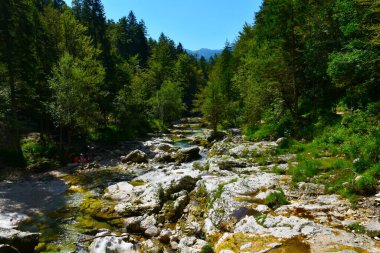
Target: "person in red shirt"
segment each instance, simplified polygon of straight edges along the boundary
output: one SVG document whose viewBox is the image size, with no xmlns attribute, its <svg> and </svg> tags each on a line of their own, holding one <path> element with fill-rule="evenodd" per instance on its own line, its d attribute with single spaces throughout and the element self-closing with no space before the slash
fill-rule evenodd
<svg viewBox="0 0 380 253">
<path fill-rule="evenodd" d="M 83 153 L 81 153 L 79 159 L 79 163 L 84 164 L 88 163 L 88 160 L 86 158 Z"/>
<path fill-rule="evenodd" d="M 79 163 L 80 161 L 80 157 L 79 157 L 75 155 L 73 155 L 71 159 L 71 162 L 74 163 Z"/>
</svg>

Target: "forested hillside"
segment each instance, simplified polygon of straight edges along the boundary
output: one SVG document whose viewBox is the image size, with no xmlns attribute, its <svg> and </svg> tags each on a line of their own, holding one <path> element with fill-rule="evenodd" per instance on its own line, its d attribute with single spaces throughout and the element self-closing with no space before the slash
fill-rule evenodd
<svg viewBox="0 0 380 253">
<path fill-rule="evenodd" d="M 163 33 L 157 41 L 147 37 L 145 24 L 131 13 L 117 21 L 107 20 L 100 0 L 75 0 L 70 8 L 58 0 L 2 0 L 1 4 L 0 43 L 1 82 L 0 91 L 1 145 L 3 164 L 26 165 L 30 163 L 28 155 L 64 161 L 75 147 L 90 141 L 113 141 L 135 138 L 149 132 L 163 131 L 182 116 L 201 114 L 214 131 L 240 126 L 248 139 L 257 140 L 289 137 L 289 146 L 312 160 L 323 154 L 345 157 L 345 166 L 355 167 L 353 174 L 371 171 L 367 179 L 372 182 L 379 176 L 380 146 L 380 77 L 379 47 L 380 43 L 380 0 L 354 0 L 301 1 L 283 0 L 264 1 L 252 24 L 246 24 L 233 44 L 228 44 L 220 55 L 207 62 L 203 57 L 199 60 L 187 54 L 181 44 L 177 45 Z M 40 133 L 40 143 L 29 144 L 23 140 L 30 132 Z M 31 149 L 38 154 L 28 154 Z"/>
<path fill-rule="evenodd" d="M 0 3 L 1 18 L 0 29 L 0 66 L 1 79 L 0 88 L 1 156 L 6 164 L 23 165 L 31 161 L 25 161 L 27 150 L 21 150 L 23 137 L 32 132 L 40 133 L 41 143 L 31 145 L 28 149 L 33 149 L 42 156 L 54 159 L 67 159 L 68 154 L 75 144 L 91 141 L 112 141 L 135 138 L 150 131 L 165 129 L 171 123 L 186 114 L 186 110 L 190 110 L 195 92 L 206 83 L 208 64 L 204 59 L 197 60 L 185 52 L 181 44 L 177 45 L 163 33 L 157 41 L 147 37 L 145 23 L 137 19 L 133 13 L 116 21 L 106 19 L 103 6 L 100 0 L 73 1 L 71 9 L 61 0 L 5 0 Z"/>
<path fill-rule="evenodd" d="M 380 18 L 380 0 L 344 0 L 310 1 L 277 0 L 264 1 L 260 11 L 255 14 L 255 25 L 245 25 L 233 48 L 228 45 L 217 59 L 209 75 L 209 83 L 198 96 L 198 109 L 216 130 L 220 127 L 242 127 L 246 136 L 252 140 L 273 139 L 284 136 L 297 141 L 290 141 L 286 148 L 298 154 L 300 164 L 293 172 L 293 180 L 297 182 L 309 179 L 321 173 L 327 174 L 320 181 L 331 185 L 331 191 L 350 196 L 353 191 L 368 195 L 374 192 L 380 175 Z M 345 182 L 352 187 L 342 186 Z M 355 183 L 351 184 L 356 177 Z"/>
</svg>

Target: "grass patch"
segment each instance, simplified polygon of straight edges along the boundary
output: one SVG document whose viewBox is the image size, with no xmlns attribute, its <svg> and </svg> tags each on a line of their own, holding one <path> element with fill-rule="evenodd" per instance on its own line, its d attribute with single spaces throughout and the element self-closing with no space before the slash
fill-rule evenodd
<svg viewBox="0 0 380 253">
<path fill-rule="evenodd" d="M 214 253 L 214 250 L 212 244 L 208 243 L 204 246 L 203 246 L 200 252 L 201 253 Z"/>
<path fill-rule="evenodd" d="M 296 167 L 290 169 L 289 171 L 292 176 L 293 183 L 294 182 L 300 182 L 309 181 L 309 179 L 313 177 L 319 173 L 319 169 L 322 163 L 318 160 L 304 160 L 299 163 Z"/>
<path fill-rule="evenodd" d="M 287 200 L 285 195 L 282 189 L 276 189 L 276 190 L 270 193 L 264 200 L 264 204 L 268 206 L 273 209 L 276 209 L 283 205 L 285 205 L 289 204 L 288 200 Z"/>
<path fill-rule="evenodd" d="M 347 228 L 351 231 L 355 231 L 357 233 L 364 234 L 366 230 L 365 231 L 365 227 L 360 224 L 361 223 L 356 222 L 354 223 L 353 223 L 347 226 Z"/>
<path fill-rule="evenodd" d="M 209 163 L 195 162 L 193 164 L 193 168 L 196 170 L 202 171 L 202 172 L 204 171 L 208 171 L 209 169 L 209 165 L 210 167 Z"/>
<path fill-rule="evenodd" d="M 276 174 L 279 175 L 286 175 L 287 171 L 287 169 L 277 166 L 275 166 L 273 167 L 271 172 Z"/>
</svg>

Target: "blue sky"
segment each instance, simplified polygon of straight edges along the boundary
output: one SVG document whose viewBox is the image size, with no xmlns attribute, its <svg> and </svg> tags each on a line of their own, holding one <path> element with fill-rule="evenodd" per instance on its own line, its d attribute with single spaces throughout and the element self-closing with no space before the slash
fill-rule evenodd
<svg viewBox="0 0 380 253">
<path fill-rule="evenodd" d="M 262 0 L 102 0 L 104 5 L 107 18 L 117 20 L 123 16 L 127 16 L 130 10 L 133 10 L 138 19 L 143 19 L 147 27 L 149 36 L 157 39 L 162 31 L 177 43 L 181 41 L 185 48 L 195 50 L 202 48 L 221 49 L 227 40 L 233 42 L 242 28 L 245 22 L 249 23 L 253 23 L 254 17 L 254 13 L 258 11 L 261 4 Z M 64 0 L 70 4 L 72 0 Z"/>
</svg>

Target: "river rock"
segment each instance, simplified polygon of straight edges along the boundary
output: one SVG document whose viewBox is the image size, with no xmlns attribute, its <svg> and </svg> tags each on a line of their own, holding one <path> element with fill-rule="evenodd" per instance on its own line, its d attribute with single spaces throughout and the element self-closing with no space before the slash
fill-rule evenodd
<svg viewBox="0 0 380 253">
<path fill-rule="evenodd" d="M 299 190 L 299 193 L 306 196 L 314 196 L 323 194 L 325 191 L 325 186 L 323 185 L 310 183 L 300 182 L 298 186 Z"/>
<path fill-rule="evenodd" d="M 105 237 L 100 237 L 95 239 L 91 244 L 89 247 L 89 252 L 92 253 L 136 253 L 140 252 L 138 245 L 129 242 L 125 242 L 123 237 L 116 237 L 115 235 L 105 236 L 107 232 L 102 232 L 95 235 L 98 236 L 103 236 Z"/>
<path fill-rule="evenodd" d="M 20 253 L 20 251 L 19 251 L 15 248 L 9 245 L 5 244 L 0 244 L 0 253 Z"/>
<path fill-rule="evenodd" d="M 135 186 L 133 189 L 133 194 L 120 201 L 115 207 L 115 211 L 126 216 L 137 216 L 147 214 L 157 213 L 165 202 L 170 199 L 172 194 L 185 190 L 189 192 L 195 188 L 195 185 L 199 178 L 199 172 L 187 169 L 185 170 L 178 170 L 178 172 L 172 171 L 168 174 L 161 171 L 155 171 L 149 172 L 139 177 L 135 178 L 136 181 L 146 182 L 147 184 L 140 186 Z"/>
<path fill-rule="evenodd" d="M 109 186 L 105 191 L 105 192 L 104 196 L 116 200 L 122 200 L 128 198 L 130 198 L 134 196 L 133 188 L 135 187 L 127 182 L 120 182 L 116 184 Z"/>
<path fill-rule="evenodd" d="M 131 152 L 126 156 L 121 159 L 123 163 L 131 162 L 136 163 L 144 163 L 148 161 L 148 157 L 146 153 L 140 150 L 135 150 Z"/>
<path fill-rule="evenodd" d="M 166 152 L 161 152 L 163 151 L 159 152 L 155 155 L 154 160 L 155 162 L 162 163 L 167 163 L 174 162 L 175 160 L 175 158 L 170 154 Z"/>
<path fill-rule="evenodd" d="M 211 133 L 211 135 L 207 137 L 207 141 L 210 142 L 216 141 L 220 141 L 226 137 L 226 133 L 222 132 L 217 132 L 219 131 Z"/>
<path fill-rule="evenodd" d="M 176 160 L 179 162 L 189 162 L 197 159 L 200 157 L 199 152 L 200 152 L 200 148 L 197 146 L 193 146 L 191 147 L 179 149 L 177 154 L 176 156 Z"/>
<path fill-rule="evenodd" d="M 181 253 L 194 253 L 201 252 L 203 247 L 208 244 L 207 243 L 205 240 L 198 239 L 195 237 L 185 237 L 181 239 L 178 245 L 178 251 Z"/>
<path fill-rule="evenodd" d="M 280 216 L 276 216 L 268 215 L 264 219 L 256 218 L 252 216 L 248 216 L 243 219 L 237 223 L 234 232 L 237 233 L 239 232 L 244 233 L 256 233 L 262 235 L 269 235 L 280 238 L 290 238 L 298 236 L 312 236 L 319 233 L 332 233 L 331 229 L 318 224 L 311 221 L 293 216 L 288 217 Z"/>
<path fill-rule="evenodd" d="M 156 225 L 157 223 L 157 221 L 155 217 L 153 216 L 155 215 L 151 215 L 146 217 L 141 221 L 141 227 L 143 230 L 147 230 L 147 229 Z"/>
<path fill-rule="evenodd" d="M 124 220 L 124 226 L 127 230 L 127 232 L 131 232 L 136 233 L 140 232 L 144 229 L 141 228 L 141 222 L 143 221 L 144 217 L 145 216 L 138 216 L 136 217 L 129 217 Z"/>
<path fill-rule="evenodd" d="M 160 241 L 164 243 L 168 243 L 170 242 L 170 238 L 172 235 L 173 234 L 171 230 L 167 229 L 163 229 L 160 233 L 159 238 Z"/>
<path fill-rule="evenodd" d="M 368 223 L 365 227 L 367 234 L 372 237 L 376 237 L 380 236 L 380 225 L 379 221 L 375 220 L 372 220 L 372 221 Z"/>
<path fill-rule="evenodd" d="M 280 138 L 276 140 L 276 144 L 280 147 L 285 146 L 288 141 L 289 140 L 285 137 L 280 137 Z"/>
<path fill-rule="evenodd" d="M 170 152 L 174 150 L 174 149 L 173 145 L 166 143 L 160 143 L 154 146 L 154 151 L 159 151 Z"/>
<path fill-rule="evenodd" d="M 244 161 L 243 161 L 229 157 L 230 158 L 224 159 L 216 159 L 216 163 L 219 168 L 219 169 L 224 170 L 230 170 L 233 168 L 237 168 L 235 167 L 242 168 L 247 167 L 247 163 Z"/>
<path fill-rule="evenodd" d="M 246 215 L 249 215 L 252 210 L 251 206 L 252 206 L 251 200 L 253 199 L 252 193 L 256 192 L 260 189 L 265 188 L 272 188 L 275 184 L 275 178 L 280 176 L 272 174 L 258 174 L 246 178 L 226 177 L 220 178 L 222 177 L 208 178 L 203 180 L 208 196 L 211 196 L 211 207 L 208 212 L 208 216 L 212 222 L 218 229 L 222 229 L 226 231 L 231 231 L 234 224 Z"/>
<path fill-rule="evenodd" d="M 18 225 L 22 222 L 28 220 L 29 217 L 27 215 L 19 213 L 11 212 L 13 213 L 0 213 L 0 227 L 3 228 L 17 228 Z"/>
<path fill-rule="evenodd" d="M 11 246 L 18 250 L 21 253 L 25 253 L 34 252 L 34 249 L 37 245 L 39 241 L 39 236 L 41 235 L 37 233 L 23 232 L 14 229 L 0 228 L 0 244 L 3 244 Z M 4 248 L 6 248 L 5 245 Z"/>
<path fill-rule="evenodd" d="M 151 238 L 151 237 L 155 237 L 159 235 L 160 231 L 156 226 L 152 226 L 148 228 L 147 228 L 144 233 L 146 237 Z"/>
<path fill-rule="evenodd" d="M 164 216 L 165 220 L 169 222 L 174 222 L 178 220 L 181 216 L 183 212 L 183 211 L 187 205 L 189 203 L 190 199 L 186 190 L 182 190 L 184 191 L 170 195 L 172 200 L 166 202 L 163 207 L 161 212 L 165 215 Z"/>
<path fill-rule="evenodd" d="M 148 253 L 161 253 L 163 252 L 162 248 L 157 241 L 153 241 L 152 239 L 145 240 L 142 244 L 143 251 L 141 252 Z"/>
</svg>

